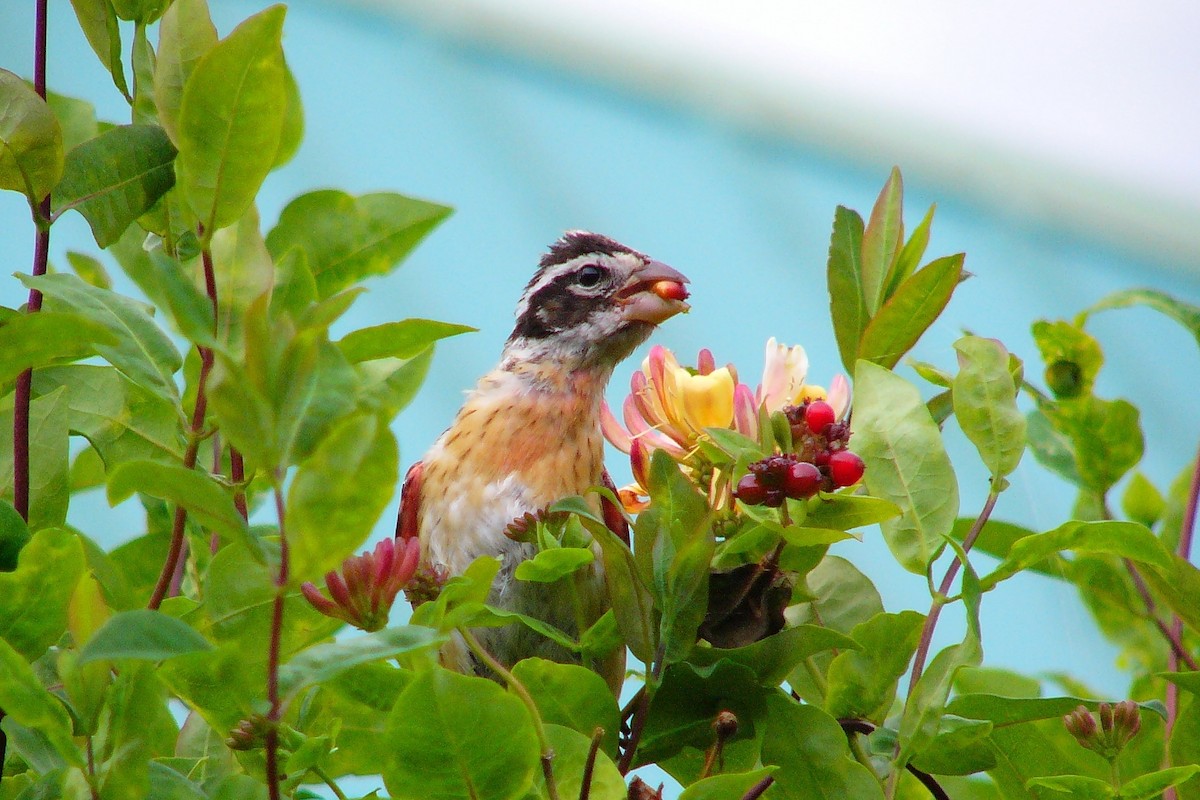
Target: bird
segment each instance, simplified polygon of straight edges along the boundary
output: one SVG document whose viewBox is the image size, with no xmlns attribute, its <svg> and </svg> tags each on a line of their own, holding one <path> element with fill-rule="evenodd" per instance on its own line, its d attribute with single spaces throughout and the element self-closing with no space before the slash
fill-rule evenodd
<svg viewBox="0 0 1200 800">
<path fill-rule="evenodd" d="M 577 613 L 568 587 L 516 580 L 516 566 L 535 555 L 535 546 L 505 535 L 510 526 L 568 496 L 583 495 L 597 485 L 615 488 L 603 464 L 603 444 L 599 419 L 604 390 L 615 367 L 641 345 L 661 322 L 688 310 L 688 279 L 681 272 L 597 232 L 568 231 L 547 249 L 517 303 L 514 328 L 504 344 L 497 366 L 480 378 L 449 427 L 406 473 L 397 524 L 397 538 L 419 537 L 422 569 L 444 577 L 458 575 L 480 555 L 499 557 L 501 564 L 487 600 L 491 606 L 532 616 L 577 637 Z M 578 662 L 578 656 L 522 624 L 472 630 L 483 649 L 507 668 L 526 657 L 537 656 L 564 663 Z M 440 652 L 441 664 L 459 672 L 497 678 L 456 633 Z M 584 621 L 590 625 L 608 609 L 598 557 L 582 582 Z M 590 500 L 612 530 L 628 542 L 628 525 L 616 507 L 592 494 Z M 624 676 L 624 649 L 594 667 L 616 692 Z"/>
</svg>

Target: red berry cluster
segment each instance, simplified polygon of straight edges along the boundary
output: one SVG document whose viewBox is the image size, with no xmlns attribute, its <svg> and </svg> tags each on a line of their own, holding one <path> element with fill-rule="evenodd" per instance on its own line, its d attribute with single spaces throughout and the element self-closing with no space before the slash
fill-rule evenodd
<svg viewBox="0 0 1200 800">
<path fill-rule="evenodd" d="M 847 449 L 850 431 L 846 423 L 837 421 L 833 407 L 822 401 L 812 401 L 799 406 L 789 406 L 782 410 L 790 425 L 793 443 L 793 453 L 771 456 L 749 465 L 749 471 L 738 483 L 733 495 L 746 504 L 779 507 L 787 497 L 798 499 L 811 497 L 821 490 L 829 491 L 854 484 L 861 479 L 865 467 L 861 458 Z"/>
</svg>

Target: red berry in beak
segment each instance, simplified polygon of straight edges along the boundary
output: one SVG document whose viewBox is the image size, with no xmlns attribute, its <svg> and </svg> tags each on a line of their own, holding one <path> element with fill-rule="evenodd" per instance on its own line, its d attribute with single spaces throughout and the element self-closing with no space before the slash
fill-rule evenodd
<svg viewBox="0 0 1200 800">
<path fill-rule="evenodd" d="M 861 480 L 865 470 L 865 465 L 862 459 L 853 452 L 845 450 L 830 454 L 828 468 L 834 484 L 838 487 L 849 486 Z"/>
<path fill-rule="evenodd" d="M 683 283 L 671 280 L 659 280 L 652 285 L 651 289 L 656 295 L 665 300 L 674 300 L 681 301 L 685 300 L 689 297 L 689 293 Z"/>
</svg>

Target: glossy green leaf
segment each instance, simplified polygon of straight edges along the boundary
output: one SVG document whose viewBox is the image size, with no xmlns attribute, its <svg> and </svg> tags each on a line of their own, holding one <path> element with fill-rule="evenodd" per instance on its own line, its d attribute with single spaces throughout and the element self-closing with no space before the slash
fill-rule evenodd
<svg viewBox="0 0 1200 800">
<path fill-rule="evenodd" d="M 809 656 L 834 649 L 853 650 L 859 647 L 855 640 L 833 629 L 817 625 L 803 624 L 787 628 L 750 645 L 737 648 L 697 647 L 685 659 L 701 674 L 706 674 L 705 669 L 725 660 L 748 667 L 762 686 L 776 687 Z"/>
<path fill-rule="evenodd" d="M 35 533 L 20 551 L 16 571 L 0 573 L 0 636 L 27 660 L 32 661 L 40 657 L 61 635 L 67 627 L 68 604 L 84 569 L 84 556 L 78 537 L 66 530 L 46 529 Z"/>
<path fill-rule="evenodd" d="M 931 774 L 942 775 L 968 775 L 992 769 L 997 763 L 996 755 L 987 739 L 993 729 L 992 723 L 985 721 L 968 720 L 948 715 L 942 718 L 937 734 L 922 751 L 914 756 L 913 766 Z"/>
<path fill-rule="evenodd" d="M 885 282 L 883 298 L 891 297 L 902 283 L 906 281 L 917 269 L 925 253 L 929 241 L 931 224 L 936 208 L 934 203 L 898 253 Z"/>
<path fill-rule="evenodd" d="M 1070 438 L 1057 430 L 1046 415 L 1042 411 L 1035 409 L 1027 414 L 1027 438 L 1030 451 L 1039 463 L 1069 482 L 1077 486 L 1084 486 L 1083 480 L 1079 475 Z"/>
<path fill-rule="evenodd" d="M 1155 592 L 1162 598 L 1165 605 L 1194 631 L 1200 631 L 1200 605 L 1195 602 L 1196 597 L 1200 597 L 1200 570 L 1187 561 L 1175 554 L 1169 554 L 1170 568 L 1166 570 L 1141 570 L 1143 577 Z M 1161 557 L 1161 549 L 1157 552 Z"/>
<path fill-rule="evenodd" d="M 596 557 L 590 549 L 570 547 L 540 551 L 533 558 L 520 562 L 514 574 L 518 580 L 546 583 L 551 583 L 567 576 L 592 563 Z"/>
<path fill-rule="evenodd" d="M 388 323 L 352 331 L 336 343 L 350 363 L 355 363 L 389 357 L 408 359 L 422 352 L 440 339 L 478 330 L 469 326 L 419 319 L 409 319 L 403 321 Z"/>
<path fill-rule="evenodd" d="M 46 311 L 35 314 L 18 314 L 0 326 L 0 385 L 10 383 L 25 369 L 42 367 L 58 361 L 79 359 L 94 354 L 97 344 L 112 346 L 117 339 L 103 326 L 79 314 L 63 312 Z"/>
<path fill-rule="evenodd" d="M 993 519 L 988 519 L 975 541 L 972 552 L 983 552 L 1002 560 L 1007 557 L 1014 543 L 1024 538 L 1036 534 L 1033 530 L 1009 523 Z M 1041 561 L 1025 566 L 1023 571 L 1031 571 L 1060 579 L 1066 578 L 1069 573 L 1070 565 L 1059 554 L 1051 554 Z M 961 542 L 976 522 L 975 518 L 961 516 L 955 523 L 951 536 Z"/>
<path fill-rule="evenodd" d="M 742 797 L 760 782 L 778 771 L 778 767 L 765 767 L 751 772 L 718 775 L 701 780 L 687 787 L 678 800 L 731 800 Z"/>
<path fill-rule="evenodd" d="M 1133 778 L 1123 784 L 1121 788 L 1120 797 L 1124 800 L 1147 800 L 1161 795 L 1163 791 L 1169 787 L 1178 786 L 1200 774 L 1200 765 L 1194 764 L 1189 764 L 1165 769 Z"/>
<path fill-rule="evenodd" d="M 225 344 L 225 350 L 235 356 L 243 350 L 241 333 L 249 307 L 256 302 L 266 305 L 262 298 L 270 292 L 274 279 L 274 266 L 261 234 L 257 209 L 252 204 L 240 218 L 215 233 L 211 243 L 218 300 L 216 337 Z"/>
<path fill-rule="evenodd" d="M 146 24 L 156 21 L 171 0 L 110 0 L 118 17 L 123 20 L 135 21 Z"/>
<path fill-rule="evenodd" d="M 13 190 L 26 195 L 32 205 L 40 202 L 56 184 L 63 171 L 64 156 L 61 129 L 57 119 L 45 101 L 20 77 L 6 70 L 0 69 L 0 189 Z"/>
<path fill-rule="evenodd" d="M 896 614 L 882 613 L 854 627 L 849 635 L 862 649 L 842 651 L 832 661 L 828 670 L 825 710 L 836 718 L 863 718 L 878 721 L 890 708 L 899 678 L 903 675 L 916 648 L 925 616 L 911 610 Z"/>
<path fill-rule="evenodd" d="M 859 358 L 891 369 L 914 345 L 945 308 L 954 290 L 961 280 L 964 255 L 958 254 L 937 259 L 930 263 L 906 280 L 878 311 L 862 333 L 858 353 Z"/>
<path fill-rule="evenodd" d="M 278 151 L 286 108 L 285 66 L 280 42 L 285 8 L 277 4 L 247 19 L 199 59 L 185 85 L 179 113 L 177 175 L 183 194 L 200 220 L 206 236 L 237 221 L 250 206 Z"/>
<path fill-rule="evenodd" d="M 845 530 L 881 523 L 899 516 L 902 510 L 894 503 L 885 499 L 861 495 L 840 493 L 822 495 L 809 501 L 808 512 L 805 522 L 805 526 Z"/>
<path fill-rule="evenodd" d="M 1106 800 L 1117 797 L 1116 790 L 1106 781 L 1091 777 L 1075 775 L 1061 775 L 1030 779 L 1026 784 L 1026 788 L 1040 788 L 1049 789 L 1054 796 L 1065 796 L 1075 800 Z"/>
<path fill-rule="evenodd" d="M 175 182 L 173 163 L 176 151 L 162 128 L 154 125 L 141 124 L 114 127 L 74 149 L 67 155 L 63 175 L 54 193 L 53 206 L 56 215 L 72 209 L 83 215 L 88 222 L 98 245 L 105 248 L 116 241 L 130 224 L 149 209 Z"/>
<path fill-rule="evenodd" d="M 386 734 L 380 744 L 389 751 L 382 775 L 387 789 L 394 797 L 421 797 L 430 800 L 516 800 L 525 796 L 531 787 L 538 764 L 539 748 L 530 717 L 522 702 L 490 680 L 464 676 L 440 669 L 423 672 L 404 690 L 388 718 Z"/>
<path fill-rule="evenodd" d="M 61 702 L 40 684 L 30 664 L 4 639 L 0 637 L 0 706 L 12 720 L 27 728 L 38 732 L 50 742 L 57 754 L 71 764 L 82 765 L 81 752 L 73 745 L 71 721 Z"/>
<path fill-rule="evenodd" d="M 284 87 L 285 101 L 284 119 L 281 131 L 279 146 L 272 164 L 273 170 L 291 161 L 298 149 L 303 138 L 305 125 L 303 104 L 298 84 L 291 69 L 285 61 Z"/>
<path fill-rule="evenodd" d="M 335 567 L 363 543 L 388 502 L 398 477 L 398 451 L 394 436 L 388 428 L 373 417 L 360 415 L 349 418 L 334 428 L 309 459 L 302 463 L 288 492 L 286 522 L 291 549 L 293 581 L 309 580 Z"/>
<path fill-rule="evenodd" d="M 611 755 L 616 755 L 620 722 L 617 704 L 605 681 L 597 673 L 578 665 L 556 663 L 540 658 L 526 658 L 513 666 L 513 674 L 530 693 L 544 722 L 567 727 L 589 738 L 597 727 L 605 729 L 603 750 Z"/>
<path fill-rule="evenodd" d="M 1069 437 L 1081 486 L 1101 494 L 1106 492 L 1141 460 L 1145 447 L 1138 408 L 1122 399 L 1110 401 L 1091 396 L 1053 404 L 1045 403 L 1041 409 L 1054 428 Z"/>
<path fill-rule="evenodd" d="M 884 303 L 884 289 L 888 282 L 888 277 L 903 241 L 903 183 L 899 168 L 893 167 L 889 176 L 875 203 L 863 233 L 862 248 L 862 273 L 863 293 L 868 314 L 872 316 L 876 315 Z M 864 357 L 860 348 L 860 358 Z"/>
<path fill-rule="evenodd" d="M 591 736 L 580 733 L 569 727 L 549 723 L 545 725 L 548 742 L 554 753 L 553 769 L 559 798 L 575 798 L 581 796 L 581 787 L 584 770 L 591 744 Z M 628 792 L 623 777 L 610 757 L 601 750 L 595 758 L 587 797 L 597 800 L 627 800 Z M 532 793 L 528 797 L 550 800 L 551 796 L 546 788 L 544 774 L 539 770 L 535 773 Z"/>
<path fill-rule="evenodd" d="M 360 664 L 386 659 L 436 646 L 445 640 L 444 636 L 429 628 L 414 626 L 399 626 L 340 641 L 316 645 L 300 652 L 279 668 L 279 689 L 286 702 L 307 686 L 325 682 Z"/>
<path fill-rule="evenodd" d="M 249 534 L 244 520 L 234 505 L 231 489 L 220 484 L 208 474 L 177 465 L 146 461 L 128 461 L 120 464 L 110 471 L 107 486 L 108 501 L 114 505 L 138 491 L 183 507 L 200 523 L 224 536 L 247 542 Z"/>
<path fill-rule="evenodd" d="M 111 75 L 115 86 L 126 99 L 132 102 L 122 62 L 122 48 L 116 14 L 111 0 L 70 0 L 77 18 L 88 42 L 104 67 Z"/>
<path fill-rule="evenodd" d="M 154 49 L 149 40 L 145 23 L 137 23 L 134 28 L 131 61 L 133 76 L 133 84 L 132 123 L 137 124 L 151 124 L 158 127 L 158 120 L 153 95 L 153 85 L 156 60 Z M 164 0 L 163 4 L 164 8 L 172 0 Z M 158 9 L 159 16 L 163 9 Z M 167 139 L 164 131 L 162 136 Z"/>
<path fill-rule="evenodd" d="M 26 287 L 39 289 L 48 299 L 47 305 L 53 310 L 56 306 L 79 314 L 105 327 L 116 339 L 116 345 L 97 344 L 96 351 L 134 382 L 160 396 L 178 402 L 178 391 L 173 375 L 182 365 L 182 358 L 166 333 L 153 322 L 142 305 L 124 296 L 88 285 L 74 275 L 54 274 L 38 277 L 20 276 Z"/>
<path fill-rule="evenodd" d="M 289 203 L 281 213 L 278 224 L 267 236 L 268 247 L 277 260 L 293 247 L 299 247 L 306 253 L 308 265 L 315 278 L 320 297 L 326 298 L 364 278 L 389 272 L 434 228 L 450 214 L 450 208 L 392 193 L 367 194 L 356 198 L 336 190 L 321 190 L 302 195 Z"/>
<path fill-rule="evenodd" d="M 845 733 L 834 719 L 816 707 L 796 703 L 781 695 L 775 695 L 770 700 L 762 744 L 762 759 L 765 764 L 778 766 L 775 787 L 779 797 L 805 800 L 855 798 L 861 800 L 879 800 L 884 796 L 880 784 L 870 772 L 850 756 Z"/>
<path fill-rule="evenodd" d="M 178 124 L 184 88 L 198 61 L 216 45 L 218 38 L 205 0 L 175 0 L 163 15 L 159 24 L 159 41 L 154 78 L 154 97 L 160 123 L 175 144 L 179 141 Z"/>
<path fill-rule="evenodd" d="M 312 304 L 317 300 L 316 282 L 308 265 L 306 250 L 296 247 L 276 256 L 274 285 L 269 308 L 271 317 L 275 318 L 285 313 L 296 319 Z"/>
<path fill-rule="evenodd" d="M 158 611 L 140 609 L 121 612 L 109 619 L 83 646 L 79 660 L 81 664 L 101 660 L 120 660 L 125 659 L 159 661 L 194 652 L 211 649 L 212 645 L 194 629 L 181 621 Z"/>
<path fill-rule="evenodd" d="M 902 509 L 902 517 L 880 523 L 885 539 L 893 554 L 904 568 L 924 576 L 928 564 L 940 553 L 944 534 L 951 530 L 958 511 L 958 485 L 938 429 L 915 388 L 906 381 L 888 370 L 865 361 L 859 361 L 855 378 L 854 438 L 856 451 L 866 462 L 865 482 L 871 494 L 892 501 Z"/>
<path fill-rule="evenodd" d="M 212 348 L 218 347 L 216 336 L 212 302 L 194 282 L 188 271 L 181 268 L 179 262 L 166 254 L 161 246 L 151 246 L 147 252 L 147 257 L 138 270 L 126 268 L 126 272 L 166 316 L 176 330 L 195 345 Z"/>
<path fill-rule="evenodd" d="M 1170 554 L 1152 532 L 1140 524 L 1120 521 L 1078 522 L 1073 521 L 1047 532 L 1023 538 L 1014 543 L 1004 561 L 990 574 L 981 580 L 986 591 L 1025 568 L 1042 561 L 1045 557 L 1070 549 L 1078 553 L 1098 553 L 1115 555 L 1169 572 L 1174 568 Z"/>
<path fill-rule="evenodd" d="M 827 265 L 827 279 L 832 320 L 840 357 L 846 370 L 852 372 L 859 353 L 859 342 L 870 319 L 867 309 L 863 284 L 862 265 L 863 220 L 857 212 L 838 205 L 835 214 Z"/>
<path fill-rule="evenodd" d="M 177 463 L 182 459 L 184 449 L 177 410 L 173 404 L 137 386 L 111 367 L 82 364 L 47 368 L 35 371 L 33 385 L 36 394 L 44 394 L 59 386 L 64 387 L 71 433 L 85 436 L 106 465 L 114 465 L 122 461 L 143 460 Z"/>
<path fill-rule="evenodd" d="M 8 500 L 0 499 L 0 572 L 12 572 L 17 566 L 19 553 L 32 537 L 25 521 Z"/>
<path fill-rule="evenodd" d="M 390 420 L 411 403 L 427 376 L 433 359 L 434 351 L 433 346 L 409 360 L 385 359 L 358 365 L 357 370 L 361 379 L 360 402 L 365 408 L 373 409 L 384 418 Z"/>
<path fill-rule="evenodd" d="M 1147 288 L 1138 288 L 1113 292 L 1084 312 L 1085 316 L 1105 310 L 1143 306 L 1159 312 L 1174 320 L 1187 329 L 1200 345 L 1200 307 L 1183 301 L 1159 290 Z"/>
<path fill-rule="evenodd" d="M 1024 452 L 1027 421 L 1016 406 L 1016 389 L 1009 367 L 1009 354 L 1002 344 L 995 340 L 967 335 L 955 343 L 960 368 L 953 385 L 953 399 L 955 416 L 964 432 L 975 446 L 992 476 L 994 487 L 1017 467 Z"/>
<path fill-rule="evenodd" d="M 1193 697 L 1182 696 L 1177 716 L 1168 740 L 1168 757 L 1171 764 L 1200 764 L 1200 705 L 1195 696 L 1198 692 L 1193 691 Z M 1191 781 L 1179 787 L 1177 791 L 1178 800 L 1195 800 L 1200 794 L 1200 781 Z"/>
</svg>

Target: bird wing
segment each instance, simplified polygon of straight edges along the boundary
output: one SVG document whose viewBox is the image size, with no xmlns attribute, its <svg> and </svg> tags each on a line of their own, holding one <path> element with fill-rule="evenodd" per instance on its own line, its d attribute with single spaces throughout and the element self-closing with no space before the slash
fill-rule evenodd
<svg viewBox="0 0 1200 800">
<path fill-rule="evenodd" d="M 602 496 L 601 501 L 602 517 L 607 527 L 627 545 L 631 543 L 628 523 L 618 506 L 607 498 Z M 604 469 L 601 476 L 601 485 L 609 490 L 615 497 L 617 494 L 617 488 L 608 470 Z"/>
<path fill-rule="evenodd" d="M 420 496 L 424 465 L 423 461 L 417 461 L 407 471 L 402 487 L 395 535 L 397 539 L 408 539 L 418 537 L 419 529 Z"/>
</svg>

